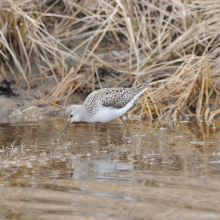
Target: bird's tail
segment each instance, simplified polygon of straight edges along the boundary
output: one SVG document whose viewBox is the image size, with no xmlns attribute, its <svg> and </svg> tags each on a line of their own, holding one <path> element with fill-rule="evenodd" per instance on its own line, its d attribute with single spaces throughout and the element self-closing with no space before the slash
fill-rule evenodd
<svg viewBox="0 0 220 220">
<path fill-rule="evenodd" d="M 144 83 L 139 85 L 131 89 L 137 91 L 147 90 L 149 87 L 147 87 L 147 82 Z"/>
</svg>

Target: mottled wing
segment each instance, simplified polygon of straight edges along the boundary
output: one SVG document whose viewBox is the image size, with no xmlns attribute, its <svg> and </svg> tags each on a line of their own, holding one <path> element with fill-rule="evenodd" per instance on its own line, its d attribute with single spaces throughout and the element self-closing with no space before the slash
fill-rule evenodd
<svg viewBox="0 0 220 220">
<path fill-rule="evenodd" d="M 87 112 L 89 112 L 91 114 L 97 110 L 95 109 L 98 109 L 101 103 L 99 100 L 100 92 L 102 90 L 97 90 L 89 94 L 85 101 L 84 102 L 83 106 L 84 104 L 84 106 L 87 110 Z"/>
<path fill-rule="evenodd" d="M 111 107 L 119 109 L 124 107 L 127 103 L 131 101 L 135 95 L 136 94 L 132 93 L 131 89 L 125 88 L 111 88 L 113 89 L 104 90 L 105 97 L 106 98 L 102 99 L 102 105 L 107 107 Z"/>
<path fill-rule="evenodd" d="M 105 99 L 102 100 L 102 105 L 108 107 L 119 108 L 117 109 L 122 108 L 128 103 L 138 94 L 146 88 L 147 83 L 143 83 L 143 84 L 137 86 L 133 88 L 118 88 L 106 89 L 105 92 Z"/>
<path fill-rule="evenodd" d="M 95 109 L 100 107 L 100 105 L 108 107 L 118 108 L 116 109 L 122 108 L 129 102 L 134 98 L 134 96 L 141 92 L 145 87 L 146 89 L 146 83 L 143 84 L 133 88 L 108 88 L 97 90 L 91 93 L 86 99 L 84 103 L 84 105 L 87 109 L 91 111 L 91 112 L 96 110 Z"/>
</svg>

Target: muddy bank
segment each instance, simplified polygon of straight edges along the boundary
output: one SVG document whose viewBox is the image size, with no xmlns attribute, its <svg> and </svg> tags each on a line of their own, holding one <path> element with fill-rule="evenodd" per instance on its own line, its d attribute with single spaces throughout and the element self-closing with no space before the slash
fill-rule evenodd
<svg viewBox="0 0 220 220">
<path fill-rule="evenodd" d="M 30 117 L 43 117 L 47 115 L 63 115 L 63 109 L 59 107 L 53 105 L 47 104 L 47 100 L 44 100 L 44 96 L 53 88 L 54 84 L 55 83 L 51 83 L 51 78 L 49 82 L 46 78 L 45 80 L 38 80 L 31 84 L 31 88 L 28 92 L 27 86 L 24 82 L 20 82 L 16 84 L 14 80 L 7 80 L 9 84 L 5 83 L 5 80 L 2 81 L 0 88 L 0 113 L 1 121 L 13 118 Z"/>
<path fill-rule="evenodd" d="M 0 117 L 5 120 L 8 118 L 33 117 L 43 117 L 48 115 L 55 116 L 59 116 L 63 115 L 63 111 L 71 104 L 75 103 L 78 104 L 82 104 L 88 95 L 92 91 L 100 88 L 99 81 L 103 82 L 102 83 L 102 88 L 121 87 L 125 87 L 132 86 L 128 79 L 124 80 L 122 75 L 120 76 L 123 80 L 117 80 L 118 73 L 111 70 L 100 68 L 98 71 L 101 76 L 98 81 L 97 77 L 94 78 L 93 83 L 86 81 L 86 77 L 84 74 L 80 74 L 81 83 L 76 82 L 71 80 L 71 78 L 65 78 L 67 84 L 75 90 L 69 95 L 69 90 L 64 87 L 62 89 L 62 83 L 57 82 L 51 73 L 49 78 L 46 77 L 36 78 L 36 75 L 40 75 L 39 71 L 37 70 L 36 65 L 33 65 L 34 74 L 28 77 L 29 89 L 24 79 L 17 74 L 15 80 L 10 71 L 5 71 L 8 78 L 0 78 Z M 59 94 L 57 99 L 51 101 L 51 95 L 55 93 L 54 90 L 58 84 L 59 93 L 61 90 L 63 94 L 61 96 L 65 95 L 69 96 L 67 98 L 59 97 Z M 59 77 L 59 82 L 62 80 Z"/>
</svg>

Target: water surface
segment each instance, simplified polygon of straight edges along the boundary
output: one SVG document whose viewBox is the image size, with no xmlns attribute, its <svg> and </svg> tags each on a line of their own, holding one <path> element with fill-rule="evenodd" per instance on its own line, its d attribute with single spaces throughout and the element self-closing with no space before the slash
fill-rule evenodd
<svg viewBox="0 0 220 220">
<path fill-rule="evenodd" d="M 175 126 L 173 121 L 166 122 L 162 127 L 162 121 L 133 121 L 129 123 L 129 127 L 125 138 L 123 138 L 124 126 L 120 121 L 116 120 L 110 123 L 110 138 L 107 137 L 106 126 L 102 124 L 86 124 L 80 123 L 71 125 L 61 143 L 56 142 L 65 125 L 64 118 L 51 119 L 53 120 L 29 122 L 24 121 L 18 122 L 10 121 L 0 124 L 0 197 L 1 201 L 0 212 L 1 219 L 138 219 L 220 219 L 220 142 L 219 127 L 215 128 L 205 126 L 202 122 L 198 125 L 195 120 L 178 121 Z"/>
</svg>

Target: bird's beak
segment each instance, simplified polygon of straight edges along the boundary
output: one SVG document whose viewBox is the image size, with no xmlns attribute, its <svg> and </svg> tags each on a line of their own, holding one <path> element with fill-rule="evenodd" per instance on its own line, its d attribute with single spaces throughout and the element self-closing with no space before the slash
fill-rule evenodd
<svg viewBox="0 0 220 220">
<path fill-rule="evenodd" d="M 66 132 L 70 124 L 70 120 L 68 120 L 66 125 L 61 134 L 59 138 L 59 143 L 62 137 Z"/>
</svg>

